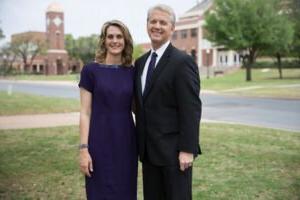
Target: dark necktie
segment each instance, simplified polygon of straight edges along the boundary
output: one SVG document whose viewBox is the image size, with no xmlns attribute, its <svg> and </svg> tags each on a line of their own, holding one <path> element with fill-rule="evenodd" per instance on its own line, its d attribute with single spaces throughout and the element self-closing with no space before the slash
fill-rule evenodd
<svg viewBox="0 0 300 200">
<path fill-rule="evenodd" d="M 156 59 L 157 55 L 154 51 L 151 56 L 151 59 L 149 63 L 148 68 L 146 79 L 145 85 L 144 92 L 146 91 L 147 87 L 149 87 L 149 82 L 150 84 L 151 77 L 155 68 Z"/>
</svg>

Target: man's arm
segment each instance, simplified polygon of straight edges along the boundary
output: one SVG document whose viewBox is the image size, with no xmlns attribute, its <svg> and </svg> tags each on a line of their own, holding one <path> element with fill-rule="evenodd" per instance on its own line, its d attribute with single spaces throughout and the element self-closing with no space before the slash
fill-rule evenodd
<svg viewBox="0 0 300 200">
<path fill-rule="evenodd" d="M 178 103 L 179 113 L 179 125 L 180 129 L 179 150 L 179 157 L 180 167 L 183 171 L 190 166 L 193 160 L 194 155 L 198 154 L 199 138 L 199 126 L 201 115 L 202 104 L 199 96 L 200 92 L 200 80 L 199 75 L 198 68 L 195 62 L 189 56 L 185 56 L 183 61 L 179 67 L 178 65 L 178 70 L 176 74 L 175 86 L 176 90 L 176 98 Z"/>
</svg>

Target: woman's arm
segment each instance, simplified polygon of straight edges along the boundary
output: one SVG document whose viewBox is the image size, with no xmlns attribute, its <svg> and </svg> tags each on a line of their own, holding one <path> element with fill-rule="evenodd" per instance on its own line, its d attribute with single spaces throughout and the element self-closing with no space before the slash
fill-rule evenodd
<svg viewBox="0 0 300 200">
<path fill-rule="evenodd" d="M 80 88 L 80 97 L 81 101 L 80 112 L 80 142 L 81 146 L 82 144 L 86 145 L 88 144 L 88 140 L 90 123 L 91 112 L 92 98 L 92 94 L 88 91 L 82 88 Z M 88 150 L 88 147 L 84 148 L 80 148 L 80 169 L 83 174 L 90 177 L 93 170 L 92 160 Z"/>
</svg>

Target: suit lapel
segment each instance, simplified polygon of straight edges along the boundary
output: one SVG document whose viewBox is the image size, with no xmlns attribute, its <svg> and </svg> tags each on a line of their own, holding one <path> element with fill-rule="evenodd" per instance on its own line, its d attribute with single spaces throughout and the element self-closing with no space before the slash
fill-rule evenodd
<svg viewBox="0 0 300 200">
<path fill-rule="evenodd" d="M 145 55 L 141 57 L 140 63 L 137 67 L 137 84 L 136 82 L 137 86 L 138 98 L 141 103 L 142 103 L 143 99 L 142 101 L 142 91 L 141 78 L 147 59 L 149 56 L 151 52 L 152 51 L 150 51 L 145 54 Z"/>
<path fill-rule="evenodd" d="M 145 90 L 143 95 L 143 99 L 146 99 L 150 92 L 152 88 L 155 83 L 155 82 L 161 74 L 163 70 L 164 70 L 169 60 L 170 56 L 173 47 L 170 43 L 169 45 L 163 54 L 161 58 L 157 64 L 150 80 L 149 87 Z"/>
</svg>

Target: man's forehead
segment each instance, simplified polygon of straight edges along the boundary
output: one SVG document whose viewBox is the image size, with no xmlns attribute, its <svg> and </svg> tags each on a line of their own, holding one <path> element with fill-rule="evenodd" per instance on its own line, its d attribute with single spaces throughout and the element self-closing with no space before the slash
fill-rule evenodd
<svg viewBox="0 0 300 200">
<path fill-rule="evenodd" d="M 150 14 L 150 15 L 154 14 L 158 14 L 169 15 L 167 16 L 171 15 L 167 12 L 163 10 L 157 9 L 155 9 L 151 11 Z"/>
</svg>

